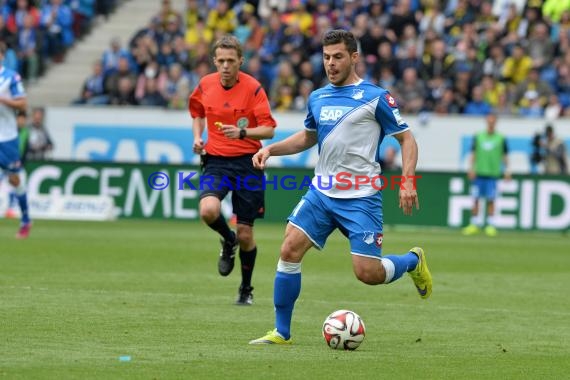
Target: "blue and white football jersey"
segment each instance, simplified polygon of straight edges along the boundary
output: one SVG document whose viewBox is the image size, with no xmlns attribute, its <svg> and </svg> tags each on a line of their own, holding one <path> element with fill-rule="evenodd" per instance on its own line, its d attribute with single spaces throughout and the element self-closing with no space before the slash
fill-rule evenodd
<svg viewBox="0 0 570 380">
<path fill-rule="evenodd" d="M 0 71 L 0 97 L 12 99 L 20 98 L 26 96 L 20 75 L 16 72 L 1 66 Z M 14 109 L 3 104 L 0 104 L 0 142 L 10 141 L 17 138 L 18 134 L 16 118 Z"/>
<path fill-rule="evenodd" d="M 355 176 L 372 179 L 381 173 L 378 154 L 380 145 L 385 135 L 394 135 L 410 129 L 401 116 L 395 100 L 388 91 L 369 82 L 361 80 L 358 83 L 339 87 L 330 84 L 311 93 L 308 104 L 308 112 L 305 122 L 306 130 L 317 132 L 319 157 L 315 170 L 315 176 L 312 182 L 315 188 L 328 196 L 336 198 L 354 198 L 368 196 L 378 192 L 379 183 L 375 188 L 369 183 L 355 187 Z M 342 174 L 342 179 L 351 181 L 353 185 L 349 188 L 344 181 L 338 182 L 338 174 Z"/>
</svg>

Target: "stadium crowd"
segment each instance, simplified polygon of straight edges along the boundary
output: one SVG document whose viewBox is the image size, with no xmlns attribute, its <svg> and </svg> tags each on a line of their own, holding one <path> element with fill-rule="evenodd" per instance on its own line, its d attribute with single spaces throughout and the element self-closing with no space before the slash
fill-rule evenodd
<svg viewBox="0 0 570 380">
<path fill-rule="evenodd" d="M 245 46 L 243 70 L 260 80 L 269 95 L 271 106 L 277 110 L 305 110 L 308 94 L 323 83 L 325 76 L 322 68 L 321 37 L 326 30 L 338 27 L 352 31 L 360 40 L 361 61 L 357 69 L 360 76 L 390 90 L 398 100 L 401 110 L 406 113 L 431 112 L 439 114 L 486 114 L 493 108 L 497 113 L 533 117 L 544 116 L 550 119 L 570 115 L 570 0 L 528 0 L 522 10 L 508 1 L 497 13 L 492 0 L 308 0 L 276 1 L 187 0 L 185 9 L 181 13 L 167 0 L 162 0 L 160 11 L 123 46 L 119 38 L 114 39 L 99 61 L 94 64 L 92 74 L 85 81 L 80 97 L 74 104 L 105 104 L 157 106 L 184 110 L 188 96 L 203 75 L 213 70 L 210 52 L 211 43 L 225 33 L 233 33 Z"/>
<path fill-rule="evenodd" d="M 105 17 L 114 9 L 118 0 L 0 0 L 0 39 L 6 43 L 8 48 L 4 60 L 4 66 L 20 73 L 24 80 L 32 82 L 45 72 L 50 63 L 59 63 L 63 61 L 66 51 L 79 39 L 88 33 L 96 16 L 100 15 Z"/>
</svg>

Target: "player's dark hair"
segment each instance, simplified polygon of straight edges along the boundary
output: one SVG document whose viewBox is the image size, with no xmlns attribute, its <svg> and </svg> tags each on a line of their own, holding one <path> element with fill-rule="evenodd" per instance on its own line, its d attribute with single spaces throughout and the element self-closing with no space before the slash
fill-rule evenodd
<svg viewBox="0 0 570 380">
<path fill-rule="evenodd" d="M 241 58 L 243 53 L 241 45 L 239 41 L 235 36 L 231 35 L 225 35 L 219 39 L 213 46 L 212 51 L 212 56 L 215 57 L 216 50 L 219 48 L 226 49 L 232 49 L 236 50 L 239 58 Z"/>
<path fill-rule="evenodd" d="M 7 46 L 4 41 L 0 41 L 0 53 L 4 55 L 6 53 L 7 47 Z"/>
<path fill-rule="evenodd" d="M 340 29 L 332 30 L 325 33 L 322 40 L 322 45 L 325 46 L 337 44 L 344 43 L 350 55 L 351 54 L 357 52 L 357 43 L 356 39 L 352 33 L 348 31 Z"/>
</svg>

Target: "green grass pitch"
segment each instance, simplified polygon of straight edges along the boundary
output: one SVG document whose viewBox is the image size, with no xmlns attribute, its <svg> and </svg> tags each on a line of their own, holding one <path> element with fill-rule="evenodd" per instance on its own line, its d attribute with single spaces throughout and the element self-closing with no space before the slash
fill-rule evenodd
<svg viewBox="0 0 570 380">
<path fill-rule="evenodd" d="M 295 344 L 289 347 L 251 347 L 247 343 L 273 327 L 272 286 L 284 224 L 258 223 L 256 229 L 259 252 L 254 281 L 255 304 L 251 307 L 233 306 L 239 284 L 239 267 L 226 279 L 217 274 L 218 237 L 198 222 L 126 221 L 107 223 L 36 221 L 29 240 L 15 241 L 16 221 L 0 220 L 0 379 L 324 379 L 564 379 L 570 372 L 570 237 L 556 233 L 502 233 L 498 238 L 462 237 L 458 231 L 387 228 L 384 241 L 384 253 L 400 253 L 417 244 L 425 248 L 434 279 L 432 299 L 421 301 L 408 277 L 390 285 L 373 287 L 357 282 L 352 272 L 347 242 L 339 233 L 331 236 L 323 253 L 312 249 L 304 260 L 302 293 L 295 309 L 292 331 Z M 360 348 L 352 353 L 328 349 L 321 335 L 321 323 L 329 313 L 342 307 L 360 313 L 367 327 L 367 336 Z M 120 356 L 131 356 L 131 361 L 119 361 Z"/>
</svg>

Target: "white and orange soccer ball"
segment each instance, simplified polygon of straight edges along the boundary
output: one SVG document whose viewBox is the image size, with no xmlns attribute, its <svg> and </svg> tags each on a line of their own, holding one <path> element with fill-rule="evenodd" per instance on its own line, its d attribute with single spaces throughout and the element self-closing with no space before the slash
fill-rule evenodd
<svg viewBox="0 0 570 380">
<path fill-rule="evenodd" d="M 345 350 L 354 350 L 359 347 L 365 337 L 365 326 L 360 316 L 355 312 L 348 310 L 337 310 L 329 315 L 325 320 L 323 324 L 322 331 L 323 336 L 328 346 L 334 349 Z"/>
</svg>

